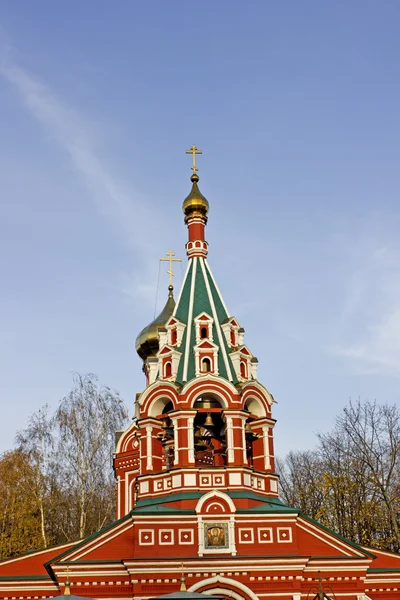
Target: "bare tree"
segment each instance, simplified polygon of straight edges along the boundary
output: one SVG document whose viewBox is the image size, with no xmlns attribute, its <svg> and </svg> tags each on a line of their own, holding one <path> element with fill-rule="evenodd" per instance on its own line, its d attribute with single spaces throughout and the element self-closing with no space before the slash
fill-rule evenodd
<svg viewBox="0 0 400 600">
<path fill-rule="evenodd" d="M 398 518 L 400 507 L 400 500 L 398 484 L 399 473 L 400 439 L 400 410 L 396 405 L 378 405 L 376 401 L 363 403 L 359 401 L 354 404 L 350 402 L 349 406 L 344 409 L 343 414 L 337 420 L 338 431 L 348 436 L 352 446 L 351 450 L 357 457 L 361 466 L 368 470 L 369 481 L 379 493 L 386 507 L 391 523 L 394 547 L 397 552 L 400 548 L 400 532 Z"/>
<path fill-rule="evenodd" d="M 46 515 L 46 500 L 48 496 L 48 474 L 50 457 L 54 442 L 52 432 L 54 424 L 48 415 L 48 406 L 46 405 L 41 409 L 30 416 L 27 428 L 18 432 L 16 436 L 16 441 L 22 451 L 28 454 L 35 471 L 35 486 L 30 490 L 36 499 L 40 514 L 41 526 L 41 532 L 44 548 L 48 547 Z"/>
<path fill-rule="evenodd" d="M 76 533 L 81 538 L 97 529 L 110 519 L 115 500 L 112 461 L 115 431 L 125 425 L 127 420 L 127 411 L 118 393 L 105 386 L 99 387 L 96 376 L 89 374 L 84 376 L 75 375 L 75 386 L 68 396 L 63 399 L 56 413 L 55 419 L 59 434 L 58 451 L 60 474 L 63 479 L 64 494 L 69 495 L 76 512 L 77 529 Z"/>
<path fill-rule="evenodd" d="M 285 459 L 278 462 L 281 483 L 280 487 L 282 500 L 315 518 L 347 538 L 361 544 L 396 551 L 400 548 L 398 516 L 400 512 L 400 410 L 395 406 L 379 405 L 375 402 L 358 402 L 348 405 L 337 419 L 332 432 L 318 435 L 319 444 L 314 452 L 291 452 Z"/>
<path fill-rule="evenodd" d="M 324 491 L 322 483 L 323 474 L 321 458 L 316 451 L 301 451 L 299 452 L 290 452 L 284 460 L 277 460 L 277 467 L 280 477 L 280 487 L 282 500 L 291 506 L 295 506 L 300 509 L 303 513 L 315 519 L 320 518 L 321 509 L 324 499 Z"/>
</svg>

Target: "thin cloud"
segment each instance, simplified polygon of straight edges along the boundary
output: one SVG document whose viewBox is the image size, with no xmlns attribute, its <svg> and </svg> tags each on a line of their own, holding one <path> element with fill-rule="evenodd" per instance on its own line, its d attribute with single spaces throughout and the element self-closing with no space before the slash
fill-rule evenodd
<svg viewBox="0 0 400 600">
<path fill-rule="evenodd" d="M 347 293 L 344 298 L 343 309 L 340 320 L 343 341 L 331 348 L 332 353 L 349 359 L 358 372 L 400 376 L 400 274 L 397 258 L 399 254 L 397 247 L 389 244 L 381 245 L 377 243 L 375 247 L 369 249 L 362 258 L 358 267 L 348 279 Z"/>
<path fill-rule="evenodd" d="M 27 71 L 9 60 L 5 60 L 0 66 L 0 73 L 19 94 L 31 115 L 45 128 L 69 156 L 74 167 L 83 178 L 91 192 L 91 196 L 98 210 L 104 215 L 111 218 L 124 233 L 125 237 L 131 245 L 141 248 L 145 246 L 146 240 L 143 230 L 138 224 L 145 222 L 148 215 L 143 200 L 136 191 L 127 190 L 125 186 L 112 175 L 104 161 L 100 159 L 96 152 L 94 140 L 86 121 L 78 112 L 70 107 L 56 95 L 50 86 L 40 81 Z"/>
</svg>

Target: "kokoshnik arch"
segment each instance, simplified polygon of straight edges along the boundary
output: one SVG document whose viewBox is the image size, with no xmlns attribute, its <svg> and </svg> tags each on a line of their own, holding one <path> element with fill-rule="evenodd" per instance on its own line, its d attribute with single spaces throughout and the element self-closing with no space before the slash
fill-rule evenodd
<svg viewBox="0 0 400 600">
<path fill-rule="evenodd" d="M 187 252 L 188 263 L 182 287 L 175 303 L 172 282 L 172 250 L 169 254 L 171 277 L 166 305 L 158 317 L 140 332 L 136 341 L 136 349 L 142 360 L 146 383 L 144 391 L 137 395 L 133 422 L 127 430 L 118 432 L 114 461 L 117 484 L 117 521 L 86 539 L 0 562 L 0 598 L 15 599 L 46 598 L 61 595 L 69 578 L 72 594 L 101 599 L 133 598 L 142 600 L 177 591 L 183 562 L 189 590 L 237 600 L 304 600 L 319 578 L 327 582 L 328 596 L 344 600 L 394 600 L 400 598 L 400 556 L 358 546 L 281 502 L 278 497 L 278 478 L 275 472 L 273 437 L 274 420 L 272 416 L 273 397 L 257 377 L 257 359 L 245 344 L 244 331 L 237 318 L 229 313 L 208 263 L 208 245 L 205 236 L 209 203 L 199 190 L 196 157 L 201 152 L 194 146 L 187 152 L 193 155 L 191 190 L 182 205 L 188 232 Z"/>
</svg>

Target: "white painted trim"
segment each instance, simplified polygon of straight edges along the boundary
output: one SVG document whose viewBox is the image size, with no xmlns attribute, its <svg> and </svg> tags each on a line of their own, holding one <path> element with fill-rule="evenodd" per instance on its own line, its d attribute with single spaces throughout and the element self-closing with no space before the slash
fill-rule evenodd
<svg viewBox="0 0 400 600">
<path fill-rule="evenodd" d="M 146 428 L 146 455 L 147 453 L 146 460 L 146 466 L 147 470 L 151 470 L 153 469 L 152 458 L 152 425 L 147 423 Z"/>
<path fill-rule="evenodd" d="M 231 498 L 226 494 L 217 490 L 213 490 L 203 495 L 199 500 L 195 508 L 196 513 L 200 513 L 205 502 L 206 502 L 210 499 L 215 498 L 219 498 L 227 503 L 232 513 L 236 513 L 236 508 Z"/>
<path fill-rule="evenodd" d="M 254 528 L 248 527 L 240 528 L 239 526 L 238 528 L 239 544 L 253 544 L 254 542 Z M 250 532 L 250 536 L 248 540 L 242 538 L 245 536 L 242 533 L 242 532 Z"/>
<path fill-rule="evenodd" d="M 269 444 L 269 436 L 270 426 L 267 424 L 262 426 L 263 436 L 264 459 L 264 467 L 267 472 L 271 469 L 270 455 Z"/>
<path fill-rule="evenodd" d="M 223 577 L 219 576 L 220 575 L 200 581 L 191 586 L 188 590 L 190 592 L 196 592 L 200 589 L 208 586 L 214 584 L 224 584 L 228 587 L 218 588 L 219 592 L 224 594 L 229 595 L 229 592 L 233 591 L 232 588 L 240 590 L 249 596 L 253 600 L 258 600 L 257 596 L 252 590 L 242 583 L 233 579 Z M 209 589 L 204 592 L 205 593 L 213 594 L 215 590 Z"/>
<path fill-rule="evenodd" d="M 175 305 L 174 310 L 171 316 L 176 316 L 176 312 L 178 308 L 181 298 L 183 292 L 190 268 L 191 264 L 191 261 L 188 261 L 187 268 L 184 277 L 179 294 L 178 298 Z"/>
<path fill-rule="evenodd" d="M 290 527 L 277 527 L 277 542 L 280 543 L 292 543 L 293 540 L 292 535 L 292 528 Z M 284 532 L 288 533 L 288 539 L 281 539 L 280 533 L 281 533 Z"/>
<path fill-rule="evenodd" d="M 154 545 L 154 530 L 150 529 L 140 529 L 138 533 L 139 533 L 138 538 L 139 545 Z M 149 534 L 150 538 L 150 542 L 144 541 L 142 541 L 142 534 Z"/>
<path fill-rule="evenodd" d="M 230 317 L 230 314 L 225 303 L 222 295 L 214 277 L 210 267 L 207 261 L 207 259 L 204 259 L 204 262 L 207 269 L 209 273 L 215 287 L 220 298 L 222 304 L 227 314 L 228 318 Z"/>
<path fill-rule="evenodd" d="M 194 421 L 194 417 L 188 417 L 188 461 L 191 465 L 195 463 L 194 447 L 194 426 L 193 428 Z"/>
<path fill-rule="evenodd" d="M 184 382 L 187 381 L 188 365 L 190 353 L 191 347 L 190 349 L 191 334 L 193 315 L 193 308 L 195 285 L 196 273 L 197 267 L 197 263 L 198 259 L 196 257 L 192 259 L 193 261 L 193 266 L 192 273 L 190 294 L 189 301 L 189 307 L 187 328 L 187 332 L 185 352 L 184 361 L 183 376 L 182 378 Z"/>
<path fill-rule="evenodd" d="M 234 461 L 233 435 L 232 417 L 227 413 L 225 417 L 226 423 L 226 432 L 227 452 L 227 456 L 228 462 L 227 466 L 231 466 Z"/>
<path fill-rule="evenodd" d="M 205 259 L 199 259 L 207 291 L 209 298 L 210 305 L 212 310 L 214 319 L 219 341 L 220 346 L 224 360 L 225 365 L 229 381 L 233 381 L 232 374 L 230 368 L 224 340 L 224 335 L 222 331 L 219 323 L 215 305 L 214 302 L 206 271 L 204 264 Z"/>
</svg>

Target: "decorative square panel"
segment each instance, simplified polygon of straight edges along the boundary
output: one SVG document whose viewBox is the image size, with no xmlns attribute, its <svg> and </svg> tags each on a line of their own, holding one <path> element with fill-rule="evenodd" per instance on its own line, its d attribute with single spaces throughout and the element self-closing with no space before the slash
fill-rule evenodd
<svg viewBox="0 0 400 600">
<path fill-rule="evenodd" d="M 273 492 L 277 492 L 278 488 L 278 484 L 276 480 L 270 480 L 270 490 Z"/>
<path fill-rule="evenodd" d="M 179 544 L 187 545 L 188 544 L 193 544 L 194 542 L 194 530 L 192 529 L 179 529 L 178 534 Z"/>
<path fill-rule="evenodd" d="M 162 545 L 173 545 L 174 543 L 174 530 L 170 529 L 160 529 L 159 532 L 159 544 Z"/>
<path fill-rule="evenodd" d="M 177 474 L 172 476 L 172 487 L 175 488 L 181 487 L 182 483 L 182 478 L 181 474 Z"/>
<path fill-rule="evenodd" d="M 140 530 L 139 531 L 139 544 L 142 545 L 154 545 L 154 530 L 150 529 L 142 529 Z"/>
<path fill-rule="evenodd" d="M 158 480 L 154 482 L 154 487 L 156 491 L 158 490 L 162 490 L 163 488 L 163 484 L 162 480 Z"/>
<path fill-rule="evenodd" d="M 184 476 L 184 486 L 187 487 L 196 486 L 196 474 L 194 473 L 185 473 Z"/>
<path fill-rule="evenodd" d="M 239 534 L 239 543 L 244 543 L 242 544 L 250 543 L 254 543 L 254 532 L 253 528 L 239 528 L 238 532 Z"/>
<path fill-rule="evenodd" d="M 140 484 L 140 493 L 144 494 L 149 492 L 149 482 L 147 481 L 141 481 Z"/>
<path fill-rule="evenodd" d="M 272 528 L 258 528 L 258 539 L 259 543 L 272 543 L 273 541 L 273 532 Z"/>
<path fill-rule="evenodd" d="M 239 473 L 229 473 L 229 484 L 232 485 L 241 485 L 241 474 Z"/>
<path fill-rule="evenodd" d="M 277 538 L 278 542 L 283 543 L 288 543 L 292 542 L 292 528 L 290 527 L 278 527 L 277 530 Z"/>
<path fill-rule="evenodd" d="M 200 476 L 200 483 L 201 485 L 205 485 L 207 486 L 211 485 L 211 477 L 209 476 Z"/>
<path fill-rule="evenodd" d="M 224 474 L 213 474 L 213 486 L 224 486 L 225 484 L 225 478 Z"/>
</svg>

